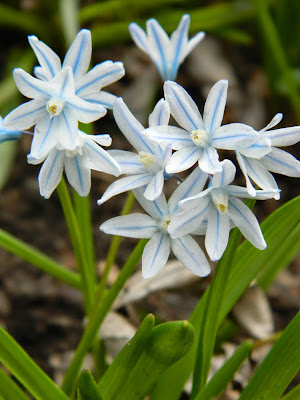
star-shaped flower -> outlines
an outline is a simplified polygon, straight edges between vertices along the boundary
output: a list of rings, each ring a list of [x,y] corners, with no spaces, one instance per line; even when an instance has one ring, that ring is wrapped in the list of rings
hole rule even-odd
[[[111,109],[116,98],[116,96],[101,90],[102,88],[111,84],[123,77],[125,73],[123,65],[121,62],[106,61],[96,65],[93,69],[87,72],[90,63],[92,51],[91,32],[86,29],[82,29],[77,35],[69,49],[61,67],[61,60],[53,50],[35,36],[28,36],[29,42],[36,55],[40,65],[33,70],[36,77],[42,80],[49,81],[53,79],[63,68],[68,66],[72,69],[74,78],[76,95],[89,102],[98,104]]]
[[[3,119],[4,118],[0,117],[0,144],[11,140],[16,140],[20,138],[24,132],[19,130],[14,130],[6,129],[3,125]]]
[[[263,237],[258,221],[252,212],[239,198],[251,198],[246,188],[229,184],[234,180],[236,169],[232,162],[226,159],[222,163],[223,170],[213,176],[210,187],[203,191],[204,183],[199,193],[183,200],[179,204],[180,208],[186,210],[176,215],[169,224],[169,230],[171,237],[176,238],[194,231],[198,228],[205,219],[207,219],[207,228],[205,240],[205,244],[208,255],[212,261],[219,260],[225,251],[228,241],[231,221],[254,246],[262,250],[266,247],[266,243]],[[256,199],[268,199],[274,197],[275,190],[259,190],[256,194]]]
[[[162,192],[165,179],[169,178],[165,171],[165,167],[171,156],[172,151],[170,146],[163,147],[157,143],[152,141],[142,133],[145,129],[129,110],[122,99],[120,97],[114,104],[113,110],[115,119],[120,129],[130,143],[138,152],[138,154],[127,151],[117,150],[113,150],[109,152],[121,167],[122,173],[127,175],[127,177],[121,178],[110,185],[103,195],[98,201],[98,205],[102,204],[115,195],[146,185],[144,196],[150,200],[154,200],[158,198]],[[149,126],[164,125],[168,125],[170,114],[168,103],[162,98],[157,104],[149,118]]]
[[[134,41],[139,48],[149,55],[156,66],[163,81],[170,80],[175,80],[176,78],[179,67],[186,57],[205,36],[205,32],[200,32],[194,36],[190,41],[188,38],[188,34],[190,23],[190,16],[186,14],[182,18],[177,28],[172,34],[170,38],[155,19],[149,19],[146,24],[147,35],[136,23],[131,23],[129,26],[129,30]]]
[[[81,131],[78,131],[78,144],[75,150],[61,150],[56,147],[52,148],[47,156],[38,159],[28,155],[28,162],[31,164],[38,164],[44,161],[39,174],[39,179],[40,194],[47,199],[49,198],[59,183],[64,169],[69,182],[80,196],[87,196],[90,190],[91,182],[91,169],[104,172],[118,177],[121,173],[120,168],[116,161],[104,150],[98,145],[105,146],[110,146],[112,140],[108,134],[100,135],[88,135]]]
[[[234,150],[242,146],[248,146],[254,143],[258,136],[257,132],[247,125],[238,123],[233,123],[221,126],[226,102],[228,84],[227,80],[220,80],[211,89],[205,104],[203,120],[197,106],[189,95],[181,86],[174,82],[168,81],[164,84],[165,99],[169,104],[171,113],[178,123],[183,129],[172,126],[153,127],[146,129],[144,133],[152,139],[162,143],[171,143],[173,150],[178,150],[172,156],[166,167],[167,173],[176,173],[191,168],[197,161],[201,170],[207,173],[214,174],[222,170],[222,165],[219,161],[218,149]]]
[[[246,179],[246,183],[249,193],[254,197],[256,192],[250,181],[249,176],[261,189],[279,189],[273,175],[269,171],[293,177],[300,177],[300,162],[293,156],[287,152],[277,148],[283,146],[289,146],[297,143],[300,139],[300,126],[269,130],[278,124],[284,115],[278,113],[267,126],[258,132],[258,139],[254,144],[248,147],[239,148],[236,152],[238,162],[243,173]],[[280,197],[279,192],[275,194],[275,200]]]
[[[9,129],[25,130],[35,125],[35,127],[30,156],[37,159],[45,157],[54,146],[55,148],[74,151],[80,143],[78,132],[78,121],[85,123],[90,123],[102,117],[106,114],[107,110],[100,105],[88,102],[79,97],[75,93],[75,84],[71,67],[67,66],[57,73],[53,79],[49,81],[43,81],[33,77],[22,69],[14,69],[14,77],[17,87],[24,96],[33,99],[21,105],[7,115],[3,122],[4,126]]]
[[[198,169],[191,174],[175,191],[167,203],[165,196],[162,194],[154,201],[149,201],[144,197],[142,188],[134,189],[134,194],[141,205],[149,215],[138,213],[113,218],[107,221],[100,226],[100,230],[110,234],[136,238],[151,238],[145,247],[142,258],[142,268],[144,278],[150,278],[157,274],[165,265],[169,257],[171,249],[180,262],[198,276],[207,276],[210,272],[210,267],[204,254],[195,240],[190,235],[186,234],[172,240],[167,228],[178,211],[178,202],[186,196],[195,193],[202,187],[208,177]]]

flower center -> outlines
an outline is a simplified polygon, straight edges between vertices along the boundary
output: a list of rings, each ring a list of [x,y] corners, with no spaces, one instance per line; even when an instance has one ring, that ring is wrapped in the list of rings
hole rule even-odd
[[[66,157],[71,158],[76,156],[79,155],[81,156],[82,154],[82,146],[79,146],[77,147],[73,150],[65,150],[65,153]]]
[[[196,145],[203,148],[209,147],[211,144],[210,134],[208,131],[200,129],[199,129],[191,132],[191,137],[195,145]]]
[[[213,202],[218,211],[222,214],[224,214],[228,213],[228,194],[226,191],[218,189],[214,189],[213,191],[212,189],[211,195]]]
[[[64,106],[64,102],[60,99],[55,97],[51,97],[53,98],[50,98],[46,105],[47,110],[49,113],[51,118],[58,115],[62,112]]]
[[[162,166],[159,158],[154,155],[153,154],[141,151],[141,152],[138,153],[139,159],[143,166],[147,169],[154,175],[160,170],[162,169]]]
[[[168,231],[168,227],[170,223],[171,219],[171,216],[169,215],[165,215],[162,219],[159,224],[159,228],[162,229],[160,230],[167,233]]]

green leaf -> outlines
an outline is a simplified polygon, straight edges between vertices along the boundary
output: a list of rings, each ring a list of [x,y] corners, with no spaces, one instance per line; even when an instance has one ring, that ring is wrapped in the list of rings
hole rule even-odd
[[[210,400],[213,398],[218,398],[225,389],[228,384],[233,378],[233,377],[236,372],[240,367],[245,360],[245,359],[249,357],[251,353],[253,348],[253,344],[251,342],[245,341],[235,352],[215,374],[211,379],[196,396],[195,400]]]
[[[80,375],[78,385],[77,391],[79,399],[82,400],[102,400],[102,397],[90,370],[83,370]]]
[[[105,400],[113,400],[117,398],[119,393],[125,385],[128,378],[128,372],[134,368],[141,355],[146,347],[155,324],[155,319],[153,315],[149,313],[145,318],[134,336],[126,345],[116,357],[111,365],[107,370],[98,384],[98,386]]]
[[[149,392],[162,372],[185,355],[194,341],[195,333],[193,326],[187,321],[178,321],[165,323],[157,326],[153,330],[146,347],[135,366],[130,373],[121,391],[118,395],[118,400],[142,400]]]
[[[300,239],[299,241],[300,233],[300,222],[298,224],[285,240],[279,250],[278,248],[276,260],[271,259],[267,260],[263,269],[259,275],[257,279],[257,284],[266,290],[270,287],[276,278],[279,272],[290,264],[300,251]]]
[[[62,265],[57,263],[49,257],[44,254],[38,250],[10,234],[6,232],[0,228],[0,246],[6,250],[18,256],[24,260],[35,266],[39,269],[51,275],[57,279],[62,281],[69,285],[78,289],[80,288],[80,281],[79,274],[69,270]]]
[[[209,289],[206,303],[202,313],[199,317],[201,326],[199,330],[199,338],[193,380],[193,388],[191,398],[194,398],[200,389],[205,385],[209,371],[211,359],[215,345],[218,326],[218,316],[221,306],[223,298],[225,292],[226,284],[233,261],[241,238],[241,232],[236,228],[231,232],[229,241],[225,252],[218,264],[216,269]]]
[[[298,385],[287,393],[281,400],[299,400],[300,398],[300,384],[298,384]]]
[[[67,400],[67,397],[55,384],[34,362],[22,348],[4,329],[0,327],[0,360],[5,366],[24,386],[37,400]]]
[[[263,361],[250,381],[240,396],[240,400],[251,400],[255,399],[266,400],[276,400],[280,397],[300,368],[300,342],[299,338],[300,326],[300,311],[298,313],[284,331],[267,356]]]
[[[268,246],[263,252],[255,248],[247,241],[242,244],[238,250],[227,282],[225,293],[221,306],[219,316],[219,326],[233,306],[264,267],[267,262],[271,262],[275,263],[279,260],[281,247],[284,246],[285,239],[296,229],[300,219],[300,196],[285,204],[273,213],[262,223],[261,227]],[[196,350],[194,345],[189,353],[175,365],[169,368],[167,372],[161,376],[150,398],[152,400],[174,400],[179,399],[182,389],[192,370],[194,365]],[[194,327],[197,335],[199,335],[200,326],[199,321],[204,309],[208,294],[207,291],[199,302],[192,314],[190,320]]]
[[[29,398],[13,380],[5,373],[1,367],[0,368],[0,380],[1,384],[0,389],[0,398],[4,397],[4,399],[12,399],[25,400],[29,400]]]

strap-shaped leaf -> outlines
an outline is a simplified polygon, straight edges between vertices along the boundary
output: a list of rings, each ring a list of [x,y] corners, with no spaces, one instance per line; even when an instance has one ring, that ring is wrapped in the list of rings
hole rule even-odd
[[[228,279],[224,296],[219,315],[219,324],[223,321],[226,316],[238,299],[244,292],[250,284],[263,269],[267,262],[271,262],[275,263],[279,260],[281,247],[285,245],[285,240],[293,231],[298,225],[300,218],[300,196],[285,204],[273,213],[262,223],[261,228],[268,246],[264,251],[257,250],[249,242],[245,241],[238,250]],[[193,368],[196,348],[195,344],[185,357],[174,365],[170,367],[166,373],[161,376],[150,398],[152,400],[178,400],[183,387]],[[190,321],[193,325],[198,337],[200,328],[198,321],[202,321],[201,320],[208,294],[206,292],[191,315]]]
[[[118,400],[140,400],[144,399],[151,389],[160,375],[171,365],[184,356],[193,343],[195,336],[195,332],[193,326],[187,321],[178,321],[176,322],[170,322],[159,325],[154,328],[145,349],[134,368],[129,375],[122,389],[117,396]]]
[[[135,366],[148,343],[152,331],[154,327],[155,321],[153,314],[149,314],[145,318],[134,336],[121,351],[116,357],[111,365],[107,370],[98,384],[98,387],[105,400],[113,400],[118,398],[118,394],[122,389],[128,378],[129,373]]]
[[[5,366],[26,388],[37,400],[67,400],[68,398],[56,385],[37,365],[21,347],[4,329],[0,327],[0,360]]]
[[[213,398],[219,398],[219,397],[233,377],[236,372],[245,360],[250,355],[253,348],[252,343],[247,341],[242,344],[235,352],[215,374],[211,379],[196,396],[195,400],[210,400]]]
[[[242,393],[239,400],[251,400],[255,399],[266,400],[277,400],[281,395],[289,384],[300,368],[300,342],[299,338],[300,326],[300,311],[298,313],[284,331],[269,353],[263,361],[250,381]]]
[[[78,400],[102,400],[102,397],[90,370],[83,370],[80,375],[78,385],[77,392]]]
[[[0,398],[8,399],[29,400],[29,398],[15,382],[5,373],[1,367],[0,368],[0,380],[1,384],[0,389]]]

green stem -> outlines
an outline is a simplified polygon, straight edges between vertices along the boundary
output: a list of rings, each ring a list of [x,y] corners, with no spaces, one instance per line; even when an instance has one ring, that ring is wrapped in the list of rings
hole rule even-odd
[[[56,262],[41,252],[35,249],[29,245],[17,238],[1,229],[0,230],[0,246],[11,253],[16,255],[26,261],[35,266],[39,269],[51,275],[57,279],[75,288],[80,289],[80,279],[78,274],[67,269],[62,265]]]
[[[79,13],[79,0],[59,0],[59,8],[62,26],[62,28],[67,46],[71,44],[77,33],[79,29],[79,21],[78,17]]]
[[[113,236],[107,255],[106,261],[106,265],[101,278],[96,294],[96,298],[95,303],[99,303],[102,297],[105,290],[109,274],[113,264],[114,264],[121,240],[121,236]],[[134,204],[135,198],[131,190],[128,194],[120,215],[128,215],[131,210]]]
[[[295,114],[295,117],[300,121],[299,117],[300,103],[300,98],[298,92],[298,85],[294,77],[291,69],[286,58],[285,53],[281,44],[277,30],[268,10],[268,3],[264,0],[252,0],[257,12],[257,16],[264,39],[269,50],[269,54],[273,57],[273,61],[276,66],[280,72],[283,79],[288,89],[289,93],[290,102]]]
[[[88,313],[90,309],[92,302],[94,291],[94,286],[90,278],[89,273],[90,273],[88,263],[87,257],[84,249],[80,231],[73,207],[67,187],[63,177],[57,188],[58,193],[63,211],[70,236],[76,259],[79,271],[81,278],[82,290],[84,302],[86,313]]]
[[[81,340],[77,348],[74,356],[65,375],[62,388],[66,394],[70,395],[75,386],[82,362],[85,356],[93,344],[96,335],[104,319],[128,278],[130,277],[141,257],[144,248],[148,240],[146,239],[141,239],[124,265],[113,285],[103,298],[101,302],[93,305],[93,310],[95,310],[90,316],[90,318],[86,326]]]
[[[90,286],[96,286],[95,256],[93,235],[93,231],[91,215],[90,196],[82,197],[74,190],[73,193],[74,206],[77,220],[80,229],[82,242],[85,249],[85,253],[87,257],[87,267],[89,270],[87,277],[90,281]]]

